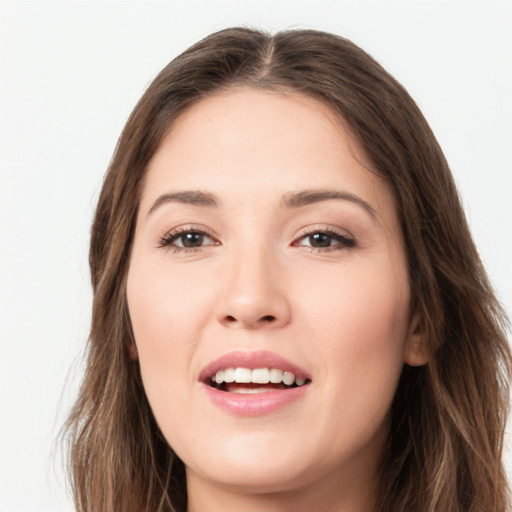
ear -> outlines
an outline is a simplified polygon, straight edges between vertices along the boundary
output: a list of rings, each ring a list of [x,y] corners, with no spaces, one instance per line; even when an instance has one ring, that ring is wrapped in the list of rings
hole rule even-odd
[[[431,355],[431,351],[427,342],[421,316],[419,313],[413,313],[409,323],[409,328],[406,345],[404,353],[404,362],[411,366],[421,366],[427,363]]]
[[[138,351],[136,345],[134,341],[131,341],[129,347],[129,353],[130,359],[132,359],[134,361],[138,360]]]

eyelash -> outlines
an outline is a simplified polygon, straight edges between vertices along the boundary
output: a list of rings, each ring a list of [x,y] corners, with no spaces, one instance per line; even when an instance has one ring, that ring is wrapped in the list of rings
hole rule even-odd
[[[344,250],[352,248],[356,246],[355,240],[348,235],[330,229],[322,228],[313,228],[301,234],[291,245],[296,246],[309,247],[311,252],[329,252],[339,250]],[[172,230],[159,240],[158,248],[170,248],[174,242],[186,235],[196,235],[209,238],[214,242],[206,246],[219,245],[219,242],[215,241],[212,235],[202,228],[198,228],[191,226],[186,226]],[[339,243],[338,245],[323,247],[316,247],[309,245],[301,245],[299,242],[313,236],[314,235],[323,235]],[[174,253],[192,253],[202,249],[204,245],[193,247],[185,247],[174,245]]]
[[[313,252],[329,252],[339,250],[344,250],[352,248],[356,246],[355,240],[347,234],[342,233],[328,228],[320,228],[316,227],[303,232],[292,245],[297,246],[301,246],[298,242],[317,234],[329,237],[333,240],[339,242],[339,245],[324,247],[302,246],[303,247],[308,247]]]
[[[202,228],[198,228],[193,226],[186,226],[171,230],[165,236],[160,239],[158,247],[163,248],[170,248],[175,241],[181,238],[185,235],[193,234],[212,239],[214,243],[208,245],[219,245],[219,243],[215,241],[212,235]],[[196,252],[205,246],[191,247],[183,247],[174,245],[174,254],[182,252],[189,253]]]

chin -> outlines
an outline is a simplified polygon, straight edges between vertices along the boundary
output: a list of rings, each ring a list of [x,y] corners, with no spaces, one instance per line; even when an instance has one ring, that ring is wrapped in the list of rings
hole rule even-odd
[[[193,469],[187,467],[187,478],[196,478],[210,482],[215,485],[230,489],[239,493],[257,494],[285,492],[304,485],[307,481],[307,472],[298,470],[293,461],[274,461],[272,465],[266,464],[257,466],[247,461],[239,461],[224,460],[216,467],[205,471],[203,466],[197,474]]]
[[[184,444],[174,447],[186,467],[187,478],[195,478],[225,487],[235,488],[242,492],[249,491],[253,493],[276,492],[293,488],[297,482],[302,482],[308,474],[311,460],[302,448],[304,441],[285,435],[276,428],[270,432],[260,424],[259,428],[248,429],[246,424],[244,431],[225,433],[218,432],[214,439],[209,436],[209,442],[199,445]]]

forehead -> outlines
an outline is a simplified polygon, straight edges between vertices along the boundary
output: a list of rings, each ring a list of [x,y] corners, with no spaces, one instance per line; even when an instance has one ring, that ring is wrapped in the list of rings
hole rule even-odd
[[[388,184],[372,171],[363,151],[339,115],[321,101],[292,91],[271,91],[246,88],[235,88],[202,99],[179,116],[170,128],[148,166],[143,192],[142,202],[171,189],[206,189],[216,193],[236,192],[239,196],[254,190],[265,191],[269,197],[273,191],[280,194],[314,188],[343,188],[379,203],[394,202]]]

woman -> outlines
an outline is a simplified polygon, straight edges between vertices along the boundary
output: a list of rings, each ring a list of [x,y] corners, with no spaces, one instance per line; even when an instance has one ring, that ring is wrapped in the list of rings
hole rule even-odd
[[[501,456],[504,426],[507,414],[510,355],[504,330],[506,319],[491,290],[470,235],[448,166],[428,125],[407,92],[369,56],[344,38],[316,31],[290,31],[272,35],[236,27],[206,37],[169,64],[151,84],[127,122],[104,183],[93,225],[90,256],[94,301],[87,370],[81,392],[68,423],[72,434],[71,466],[78,511],[320,510],[327,511],[504,511],[509,504]]]

